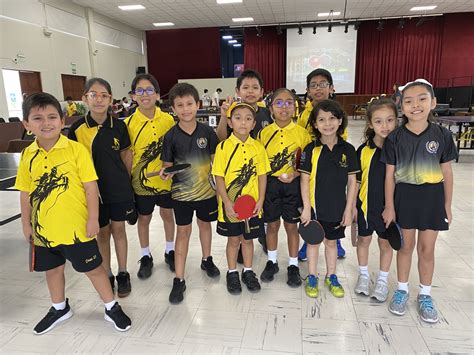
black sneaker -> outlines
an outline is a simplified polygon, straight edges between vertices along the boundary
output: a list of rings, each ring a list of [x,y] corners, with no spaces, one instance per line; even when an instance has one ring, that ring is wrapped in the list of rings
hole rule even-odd
[[[220,275],[220,272],[216,265],[213,263],[213,259],[212,256],[209,256],[206,260],[202,260],[201,265],[201,269],[206,271],[207,275],[212,278]]]
[[[184,297],[184,292],[186,289],[185,280],[179,280],[181,279],[175,277],[173,280],[173,287],[169,296],[169,302],[173,304],[177,304],[183,301]]]
[[[110,277],[109,275],[109,279],[111,286],[113,294],[115,291],[115,277],[116,276],[112,275]]]
[[[252,270],[242,271],[242,280],[245,285],[246,285],[249,291],[254,292],[259,291],[261,288],[255,273]]]
[[[279,269],[278,263],[274,263],[270,260],[268,260],[264,269],[260,276],[262,282],[268,282],[273,281],[274,277],[275,274],[278,273]]]
[[[266,235],[263,235],[258,237],[258,241],[261,245],[264,252],[266,254],[268,253],[266,241]]]
[[[226,276],[227,288],[228,292],[232,294],[240,294],[242,290],[238,272],[230,272],[232,273],[227,272]]]
[[[120,273],[116,276],[117,284],[117,293],[118,297],[124,297],[128,296],[131,292],[131,288],[130,275],[128,272],[118,272]]]
[[[241,244],[239,247],[237,259],[237,263],[242,264],[243,264],[244,260],[243,259],[242,248]]]
[[[146,279],[150,277],[152,273],[153,263],[153,258],[150,253],[149,257],[148,255],[143,256],[139,261],[140,265],[139,270],[137,273],[138,278],[142,279]]]
[[[176,251],[172,250],[168,252],[170,253],[165,253],[164,255],[165,263],[168,264],[169,268],[172,272],[175,272],[175,252]]]
[[[299,267],[298,267],[294,265],[290,265],[287,269],[288,275],[287,285],[291,287],[297,287],[301,286],[302,282],[301,277],[299,271]]]
[[[46,316],[37,324],[33,330],[34,334],[40,335],[46,333],[52,329],[58,324],[72,317],[73,313],[68,303],[68,299],[66,299],[66,307],[62,310],[57,310],[53,307],[50,308]]]
[[[137,209],[133,208],[127,211],[126,212],[126,220],[129,225],[134,225],[137,223],[138,217]]]
[[[131,320],[123,311],[120,305],[119,305],[117,301],[113,307],[112,307],[110,311],[106,309],[105,312],[104,319],[110,322],[114,323],[114,326],[116,330],[124,332],[125,331],[129,330],[131,326]]]

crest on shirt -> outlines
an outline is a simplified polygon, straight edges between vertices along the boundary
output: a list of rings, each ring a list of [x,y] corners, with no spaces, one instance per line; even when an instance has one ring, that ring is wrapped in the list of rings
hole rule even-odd
[[[340,167],[345,168],[349,167],[348,166],[347,161],[347,156],[344,154],[342,154],[341,159],[339,163]]]
[[[268,121],[265,120],[261,122],[261,124],[262,128],[267,127],[265,126],[269,125],[269,121]]]
[[[203,149],[207,147],[207,138],[203,137],[197,139],[197,144],[199,148]]]
[[[426,144],[426,150],[431,154],[436,154],[438,150],[439,146],[439,143],[435,141],[428,141]]]
[[[120,144],[119,139],[114,137],[113,140],[113,144],[112,149],[117,151],[120,150]]]

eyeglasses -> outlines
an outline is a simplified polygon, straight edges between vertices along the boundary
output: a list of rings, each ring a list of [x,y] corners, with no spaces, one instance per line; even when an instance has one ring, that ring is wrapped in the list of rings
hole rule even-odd
[[[154,87],[148,87],[144,89],[142,88],[136,88],[134,92],[136,96],[143,96],[145,93],[150,96],[151,95],[153,95],[156,91]]]
[[[100,98],[105,101],[111,98],[111,95],[109,94],[103,93],[99,93],[92,91],[94,92],[89,92],[85,94],[89,99],[94,100],[94,101],[99,99]]]
[[[290,100],[287,101],[283,100],[279,99],[281,100],[276,100],[273,102],[273,106],[275,106],[279,108],[283,108],[284,107],[289,108],[294,106],[294,101]]]
[[[322,81],[324,82],[316,83],[310,83],[309,88],[313,89],[320,88],[326,88],[330,86],[330,83],[326,81]]]

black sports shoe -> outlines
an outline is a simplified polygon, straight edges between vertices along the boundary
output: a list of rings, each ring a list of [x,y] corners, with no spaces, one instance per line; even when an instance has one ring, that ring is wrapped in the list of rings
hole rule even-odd
[[[149,257],[148,255],[143,256],[139,261],[140,265],[139,270],[137,273],[138,278],[142,279],[146,279],[150,277],[152,273],[153,263],[153,258],[150,253]]]
[[[238,272],[230,272],[232,273],[227,272],[226,277],[227,289],[229,293],[234,294],[240,294],[242,290]]]
[[[264,269],[260,277],[262,282],[268,282],[273,281],[274,277],[275,274],[278,273],[279,269],[278,263],[274,263],[270,260],[268,260]]]
[[[124,332],[125,331],[129,330],[131,326],[131,320],[123,311],[120,305],[119,305],[117,301],[113,307],[112,307],[110,311],[106,309],[105,312],[104,319],[110,322],[114,323],[114,326],[116,330]]]
[[[263,235],[258,237],[258,241],[261,245],[264,252],[266,254],[268,253],[266,239],[266,235]]]
[[[301,277],[299,271],[299,267],[298,267],[294,265],[290,265],[287,269],[288,274],[288,278],[287,283],[290,287],[297,287],[301,286],[302,282]]]
[[[220,272],[216,265],[214,264],[212,256],[208,256],[206,260],[202,260],[201,265],[201,269],[206,271],[207,275],[212,278],[220,275]]]
[[[117,293],[118,297],[124,297],[128,296],[131,292],[131,288],[130,275],[128,272],[118,272],[120,273],[116,276],[117,284]]]
[[[243,264],[244,261],[243,260],[242,248],[241,244],[240,244],[238,252],[237,261],[237,263],[242,264]]]
[[[242,271],[242,279],[243,283],[247,286],[248,290],[254,292],[259,291],[261,288],[255,273],[252,270]]]
[[[126,220],[129,225],[135,225],[137,222],[138,218],[138,214],[136,209],[135,208],[129,209],[131,210],[126,211]]]
[[[168,264],[170,270],[173,272],[175,271],[175,252],[176,251],[172,250],[168,252],[170,253],[165,253],[164,255],[165,263]]]
[[[112,291],[114,294],[115,290],[115,277],[114,275],[110,275],[109,278],[110,283],[111,285]]]
[[[40,335],[46,333],[52,329],[58,324],[72,317],[73,313],[68,303],[68,299],[66,299],[66,307],[62,310],[57,310],[53,307],[51,307],[45,317],[37,324],[33,330],[34,334]]]
[[[169,302],[173,304],[177,304],[183,301],[184,297],[184,292],[186,289],[185,280],[179,280],[181,279],[175,277],[173,280],[173,286],[171,292],[169,296]]]

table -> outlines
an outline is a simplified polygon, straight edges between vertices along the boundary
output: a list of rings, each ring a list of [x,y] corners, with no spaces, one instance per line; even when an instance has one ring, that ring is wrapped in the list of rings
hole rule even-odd
[[[439,116],[435,118],[436,122],[440,124],[444,124],[448,125],[448,130],[452,125],[456,125],[458,127],[458,131],[456,137],[456,141],[458,156],[455,161],[458,162],[461,149],[474,149],[472,142],[474,138],[469,135],[471,131],[474,126],[474,116]],[[464,135],[467,138],[463,138]],[[464,143],[461,145],[461,141]]]
[[[13,191],[8,189],[13,187],[15,182],[18,167],[20,159],[21,153],[0,153],[0,190],[5,191]],[[0,226],[10,222],[19,218],[22,214],[18,214],[4,220],[0,220]]]

